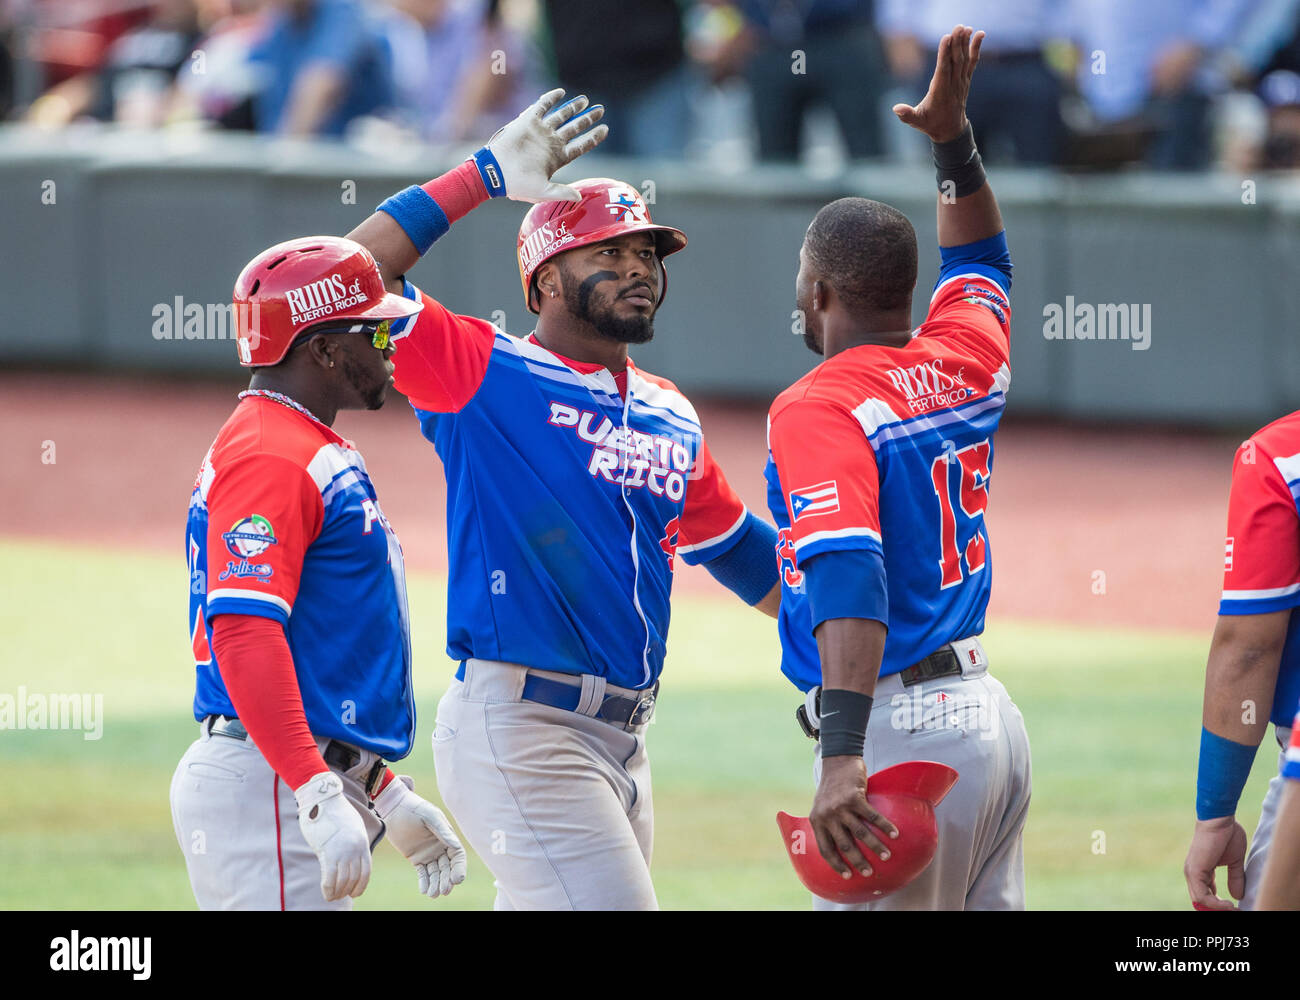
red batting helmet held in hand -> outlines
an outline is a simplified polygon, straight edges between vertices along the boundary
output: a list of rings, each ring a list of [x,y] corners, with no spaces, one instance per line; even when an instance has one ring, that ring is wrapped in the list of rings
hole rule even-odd
[[[639,192],[629,184],[609,178],[590,178],[572,183],[582,196],[580,202],[548,201],[537,203],[525,215],[518,235],[517,254],[523,288],[528,308],[534,313],[539,312],[533,278],[538,268],[545,262],[560,253],[634,232],[649,232],[654,237],[662,275],[659,292],[659,305],[665,297],[667,278],[662,258],[685,247],[687,242],[685,234],[674,228],[654,224]]]
[[[898,839],[880,838],[889,846],[890,858],[884,862],[859,841],[857,846],[870,861],[873,874],[867,878],[854,870],[846,880],[821,857],[809,819],[780,812],[776,815],[790,859],[801,882],[811,893],[834,903],[860,903],[876,901],[913,881],[930,863],[937,847],[937,829],[934,810],[959,778],[958,772],[949,766],[929,761],[908,761],[885,769],[867,778],[867,799],[874,809],[892,821],[899,831]]]
[[[233,295],[238,353],[241,365],[248,367],[278,365],[298,335],[318,325],[345,320],[372,322],[401,319],[419,312],[423,305],[387,291],[373,255],[359,243],[340,237],[318,236],[290,240],[267,249],[247,264],[236,281]]]

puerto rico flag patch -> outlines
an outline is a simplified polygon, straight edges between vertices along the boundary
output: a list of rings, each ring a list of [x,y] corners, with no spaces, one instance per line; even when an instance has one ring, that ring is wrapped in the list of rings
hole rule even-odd
[[[790,506],[793,521],[796,522],[803,517],[835,513],[840,510],[837,481],[832,480],[794,491],[789,494]]]

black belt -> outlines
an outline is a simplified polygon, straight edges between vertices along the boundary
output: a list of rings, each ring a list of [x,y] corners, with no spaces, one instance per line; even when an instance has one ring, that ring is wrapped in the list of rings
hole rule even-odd
[[[962,670],[961,660],[951,646],[947,645],[900,672],[899,676],[903,686],[910,686],[920,682],[961,674]],[[796,711],[796,717],[803,732],[810,738],[815,740],[819,738],[819,730],[813,727],[807,713],[806,706],[801,704]],[[815,697],[817,713],[820,718],[820,688]]]
[[[625,729],[647,723],[653,714],[659,685],[657,681],[652,688],[642,691],[634,698],[617,695],[607,695],[592,717]],[[582,696],[582,685],[574,685],[528,673],[520,696],[524,700],[576,712]]]
[[[900,678],[903,685],[908,686],[927,680],[961,674],[962,670],[961,660],[949,644],[900,672]]]
[[[361,762],[362,754],[358,748],[340,741],[329,739],[321,754],[327,765],[342,772],[350,771]],[[214,715],[207,718],[207,729],[210,734],[243,741],[248,739],[247,729],[237,717]],[[363,783],[368,794],[373,796],[387,770],[386,762],[378,758],[366,775]]]

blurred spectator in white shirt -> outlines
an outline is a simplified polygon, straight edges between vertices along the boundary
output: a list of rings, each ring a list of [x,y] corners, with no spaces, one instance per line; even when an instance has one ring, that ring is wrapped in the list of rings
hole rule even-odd
[[[1056,164],[1062,152],[1064,131],[1061,115],[1062,81],[1044,59],[1044,46],[1060,36],[1060,0],[877,0],[877,26],[882,36],[891,73],[896,83],[910,94],[905,100],[912,104],[924,94],[935,63],[938,40],[959,23],[987,32],[981,51],[979,67],[966,108],[983,156],[992,160],[1011,159],[1024,164]]]
[[[1227,83],[1217,65],[1218,56],[1231,42],[1259,0],[1069,0],[1065,31],[1079,49],[1078,87],[1097,123],[1103,127],[1124,127],[1133,123],[1152,132],[1144,157],[1149,166],[1166,169],[1195,169],[1207,166],[1213,152],[1208,115],[1211,96],[1226,89]]]

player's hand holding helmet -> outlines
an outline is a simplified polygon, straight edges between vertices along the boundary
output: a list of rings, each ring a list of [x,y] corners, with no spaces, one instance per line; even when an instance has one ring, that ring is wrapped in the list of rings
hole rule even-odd
[[[373,804],[376,814],[386,823],[386,836],[418,871],[420,892],[432,898],[449,894],[452,888],[465,880],[467,869],[466,853],[442,811],[413,792],[413,780],[405,775],[394,778],[375,798]]]
[[[324,771],[314,776],[295,791],[298,807],[299,826],[307,842],[320,860],[322,894],[327,901],[361,895],[367,886],[371,869],[371,858],[369,840],[361,816],[344,795],[342,780],[331,771]]]
[[[608,126],[597,124],[605,112],[602,105],[590,105],[586,95],[580,95],[562,104],[565,90],[555,89],[543,95],[519,116],[499,130],[475,157],[490,195],[528,202],[556,200],[579,202],[581,196],[574,188],[552,182],[551,177],[556,171],[597,146],[608,135]],[[497,168],[500,172],[495,184],[491,173]]]

